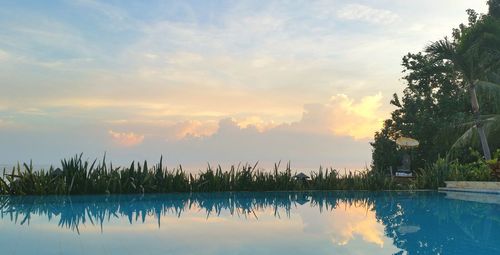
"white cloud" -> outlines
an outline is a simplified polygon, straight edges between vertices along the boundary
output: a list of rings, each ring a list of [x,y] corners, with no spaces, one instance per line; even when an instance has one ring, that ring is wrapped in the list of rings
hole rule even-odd
[[[395,22],[399,17],[398,15],[388,10],[372,8],[372,7],[360,4],[349,4],[341,8],[337,13],[337,17],[341,19],[348,20],[358,20],[378,24],[389,24]]]

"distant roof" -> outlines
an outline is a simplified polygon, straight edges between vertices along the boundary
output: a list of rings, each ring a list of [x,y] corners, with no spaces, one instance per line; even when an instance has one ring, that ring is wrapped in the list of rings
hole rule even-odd
[[[294,178],[301,179],[307,179],[311,178],[302,172],[299,173],[294,176]]]

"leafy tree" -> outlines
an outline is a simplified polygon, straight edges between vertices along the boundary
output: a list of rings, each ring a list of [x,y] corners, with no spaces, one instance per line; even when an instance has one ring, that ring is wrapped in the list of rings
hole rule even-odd
[[[422,168],[427,163],[432,163],[441,155],[445,155],[450,147],[461,134],[457,132],[449,132],[456,129],[451,127],[462,120],[466,114],[467,108],[465,93],[460,81],[453,71],[452,66],[444,61],[437,62],[429,56],[421,53],[406,55],[403,59],[403,64],[405,76],[403,77],[407,85],[401,98],[395,93],[390,103],[397,108],[391,113],[391,119],[385,121],[383,129],[375,134],[375,141],[371,144],[373,148],[373,168],[384,172],[390,167],[396,168],[400,163],[400,154],[394,141],[401,136],[411,137],[420,141],[420,146],[413,151],[413,169]]]

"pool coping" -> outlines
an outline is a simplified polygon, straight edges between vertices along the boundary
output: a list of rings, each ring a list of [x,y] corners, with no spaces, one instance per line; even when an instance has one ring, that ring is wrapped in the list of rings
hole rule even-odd
[[[448,192],[457,192],[476,193],[491,194],[500,195],[500,190],[494,189],[482,189],[464,188],[454,188],[442,187],[437,189],[440,192],[444,191]]]

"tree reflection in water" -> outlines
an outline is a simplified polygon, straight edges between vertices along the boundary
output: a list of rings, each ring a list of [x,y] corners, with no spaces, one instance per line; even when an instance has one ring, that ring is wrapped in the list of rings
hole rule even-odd
[[[326,214],[342,205],[358,207],[375,212],[376,219],[384,225],[385,235],[391,238],[395,246],[411,254],[500,254],[500,245],[497,239],[500,234],[500,205],[451,199],[435,192],[279,192],[243,193],[206,193],[149,195],[84,196],[62,197],[53,196],[45,197],[18,197],[6,196],[0,197],[0,217],[22,225],[29,225],[32,215],[45,216],[50,220],[59,217],[58,225],[63,228],[67,228],[79,233],[79,225],[84,224],[100,225],[101,231],[105,231],[105,224],[113,218],[127,217],[129,223],[140,222],[144,223],[147,216],[154,215],[160,229],[162,216],[171,215],[182,217],[183,213],[195,209],[204,211],[206,217],[217,217],[224,213],[228,213],[233,216],[257,217],[256,211],[271,210],[275,217],[289,217],[293,210],[301,206],[317,208],[320,213]],[[285,212],[284,216],[279,212]]]

